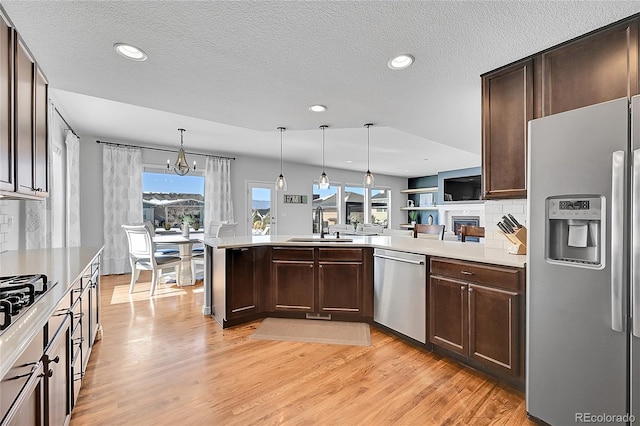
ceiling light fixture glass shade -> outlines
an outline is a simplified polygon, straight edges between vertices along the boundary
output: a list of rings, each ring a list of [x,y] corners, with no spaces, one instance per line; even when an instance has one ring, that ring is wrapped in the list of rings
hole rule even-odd
[[[136,61],[145,61],[147,58],[147,54],[140,49],[134,46],[128,44],[122,43],[117,43],[113,46],[117,53],[128,59]]]
[[[367,171],[364,176],[363,182],[363,186],[369,188],[373,187],[375,182],[374,181],[374,177],[370,170],[370,127],[374,124],[368,123],[363,126],[367,127]]]
[[[186,159],[186,154],[184,150],[183,143],[183,134],[186,130],[181,128],[177,130],[180,132],[180,148],[178,152],[178,156],[175,163],[173,167],[173,171],[178,175],[183,176],[187,174],[191,170]],[[167,169],[171,169],[169,160],[167,160]],[[196,168],[196,163],[194,160],[193,169],[194,171]]]
[[[415,59],[412,55],[406,54],[401,54],[392,59],[388,63],[388,67],[393,70],[400,70],[408,68],[413,63]]]
[[[276,181],[275,185],[276,187],[276,191],[287,191],[287,183],[285,178],[283,175],[283,132],[287,129],[283,127],[279,127],[276,129],[280,131],[280,159],[281,161],[280,174]]]
[[[319,188],[322,189],[327,189],[331,186],[330,185],[329,179],[325,172],[324,167],[325,161],[324,157],[325,145],[325,129],[329,126],[325,125],[321,125],[320,128],[322,131],[322,172],[319,181]]]

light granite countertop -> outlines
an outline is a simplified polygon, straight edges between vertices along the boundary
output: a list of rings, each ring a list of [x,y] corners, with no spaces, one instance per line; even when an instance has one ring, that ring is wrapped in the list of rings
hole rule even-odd
[[[46,274],[50,288],[28,311],[28,316],[22,315],[18,317],[16,323],[0,334],[0,377],[3,377],[27,346],[48,321],[61,300],[68,293],[70,285],[80,278],[84,270],[102,249],[101,247],[77,247],[73,248],[65,248],[9,251],[0,253],[0,276],[5,276],[29,274]]]
[[[487,248],[481,243],[431,240],[427,239],[420,239],[398,236],[357,236],[347,235],[339,239],[351,239],[351,242],[337,241],[332,237],[328,237],[324,242],[317,235],[313,236],[314,241],[289,241],[293,239],[303,239],[313,237],[309,235],[268,235],[266,236],[244,236],[220,238],[204,237],[204,244],[222,249],[268,245],[273,246],[308,246],[331,247],[367,247],[380,248],[447,258],[522,268],[526,266],[526,255],[513,255],[499,249]]]

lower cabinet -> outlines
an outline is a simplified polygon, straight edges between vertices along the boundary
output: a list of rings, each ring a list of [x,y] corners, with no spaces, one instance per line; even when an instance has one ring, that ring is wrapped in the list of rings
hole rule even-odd
[[[261,296],[264,292],[265,282],[269,280],[269,266],[268,251],[266,247],[252,247],[248,248],[241,248],[227,249],[226,263],[227,279],[226,306],[229,320],[254,316],[262,310]]]
[[[64,425],[69,423],[71,412],[70,385],[71,379],[69,351],[71,315],[65,313],[63,323],[57,328],[57,332],[53,337],[46,350],[43,358],[45,373],[45,386],[46,402],[45,411],[48,421],[47,425]]]
[[[524,273],[522,269],[486,265],[440,258],[432,258],[429,285],[429,339],[432,344],[458,354],[478,365],[497,373],[518,378],[523,378],[524,334]]]
[[[361,314],[363,306],[363,249],[329,249],[319,248],[318,273],[319,311],[327,313],[337,312]]]

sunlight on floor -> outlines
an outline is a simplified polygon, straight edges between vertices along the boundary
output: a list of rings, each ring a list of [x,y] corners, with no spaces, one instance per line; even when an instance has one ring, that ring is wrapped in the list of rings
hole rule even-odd
[[[114,286],[110,304],[117,304],[148,300],[150,299],[149,291],[150,289],[150,283],[142,282],[138,282],[134,289],[134,293],[129,294],[129,285],[118,285]],[[150,298],[155,299],[169,297],[182,296],[188,294],[185,290],[174,285],[158,284],[155,295]]]

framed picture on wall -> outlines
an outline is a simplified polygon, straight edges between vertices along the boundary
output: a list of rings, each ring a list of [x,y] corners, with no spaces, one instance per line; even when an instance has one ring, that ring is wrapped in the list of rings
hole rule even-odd
[[[419,199],[419,206],[422,207],[429,207],[435,205],[433,195],[435,194],[431,193],[423,193],[425,194],[420,194]]]

